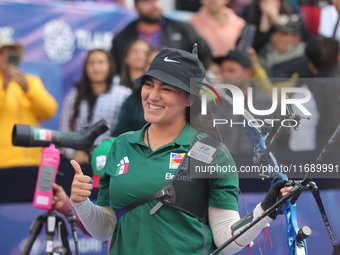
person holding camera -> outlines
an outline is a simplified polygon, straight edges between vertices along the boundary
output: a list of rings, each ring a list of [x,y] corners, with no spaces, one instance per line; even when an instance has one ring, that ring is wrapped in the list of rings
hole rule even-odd
[[[17,65],[21,58],[23,53],[23,47],[19,44],[15,43],[9,38],[4,36],[0,36],[0,121],[1,125],[0,130],[0,168],[8,168],[28,166],[38,166],[40,163],[42,148],[32,148],[16,147],[12,145],[12,129],[15,124],[20,124],[38,126],[40,121],[45,121],[53,117],[57,111],[58,105],[54,98],[45,88],[41,80],[36,76],[25,74]]]
[[[206,71],[196,55],[182,50],[166,48],[161,50],[153,60],[148,71],[136,80],[142,87],[141,95],[145,121],[149,122],[139,131],[125,133],[116,138],[112,145],[100,177],[97,205],[93,204],[89,199],[92,187],[91,178],[83,174],[80,165],[72,159],[71,163],[75,170],[71,194],[71,202],[84,226],[95,239],[106,241],[112,237],[110,254],[209,254],[258,216],[275,203],[279,195],[285,195],[291,187],[284,187],[287,181],[277,181],[269,190],[265,198],[248,217],[241,219],[238,212],[238,177],[236,172],[221,173],[209,178],[191,178],[188,167],[216,165],[235,166],[234,160],[225,145],[210,138],[200,116],[200,84],[206,75]],[[276,218],[276,211],[258,223],[245,234],[223,250],[223,254],[234,254],[249,244],[269,222]],[[197,83],[190,83],[191,78],[197,78]]]

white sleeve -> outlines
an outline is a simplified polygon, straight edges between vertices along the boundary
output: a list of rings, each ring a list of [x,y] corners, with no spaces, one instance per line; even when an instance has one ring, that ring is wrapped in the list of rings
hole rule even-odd
[[[240,220],[239,212],[232,210],[222,209],[214,207],[209,207],[209,224],[212,230],[214,241],[216,246],[219,247],[229,239],[238,232],[232,233],[231,227],[234,223]],[[273,220],[267,216],[260,221],[223,250],[222,251],[223,254],[233,254],[239,251],[252,242],[264,228],[268,226],[268,223]],[[253,212],[253,218],[255,219],[260,216],[264,212],[259,203],[255,208]],[[235,231],[241,231],[244,227],[238,229]]]
[[[86,229],[92,237],[102,242],[106,241],[112,237],[113,232],[116,221],[117,222],[115,214],[110,206],[97,206],[91,202],[89,198],[81,203],[71,203],[75,209],[77,213],[79,218]]]

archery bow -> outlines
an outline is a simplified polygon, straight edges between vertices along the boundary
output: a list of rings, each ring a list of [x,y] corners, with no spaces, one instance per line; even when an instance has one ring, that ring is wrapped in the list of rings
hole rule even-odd
[[[296,185],[289,193],[276,204],[263,213],[264,214],[255,220],[244,229],[230,239],[211,254],[212,255],[216,254],[228,245],[234,241],[241,235],[271,212],[275,210],[277,207],[282,206],[281,212],[285,214],[286,220],[287,240],[287,244],[289,248],[289,255],[307,255],[307,245],[305,239],[309,233],[307,233],[309,229],[303,228],[300,230],[297,223],[296,204],[292,204],[289,199],[298,193],[302,193],[302,186]],[[265,142],[269,133],[269,129],[265,128],[261,129],[255,118],[244,108],[244,114],[243,116],[247,122],[245,126],[245,131],[247,136],[254,146],[254,159],[255,163],[265,163],[269,170],[269,175],[264,177],[271,179],[270,183],[273,184],[278,179],[288,180],[287,175],[277,171],[273,171],[274,168],[279,169],[279,164],[270,149],[271,146],[266,146]],[[230,104],[233,105],[233,99],[228,95],[221,91],[216,89],[221,97]],[[270,143],[271,145],[275,142],[282,130],[282,126],[280,126],[273,137]],[[249,121],[257,124],[252,126],[248,125]],[[302,231],[305,235],[299,235]]]
[[[214,251],[211,255],[214,255],[223,250],[226,246],[230,244],[265,217],[278,208],[285,214],[286,220],[287,243],[289,251],[289,255],[307,255],[307,248],[306,239],[311,233],[310,227],[305,226],[299,229],[297,221],[296,208],[296,201],[304,189],[310,189],[315,199],[318,206],[332,243],[335,253],[340,255],[339,250],[322,203],[318,188],[315,183],[310,181],[314,173],[309,172],[302,181],[292,182],[294,186],[288,194],[271,207],[266,210],[261,216],[256,219]],[[278,138],[283,129],[281,125],[271,139],[268,148],[265,143],[268,136],[270,129],[264,125],[261,129],[258,123],[245,108],[243,117],[249,122],[245,126],[245,131],[247,136],[253,144],[254,150],[254,155],[253,159],[254,163],[265,163],[269,170],[269,175],[262,175],[262,177],[271,179],[270,183],[272,184],[278,179],[288,180],[287,175],[277,171],[272,170],[276,168],[279,169],[279,165],[276,159],[270,149]],[[340,123],[314,163],[317,164],[321,162],[329,150],[340,133]],[[289,105],[287,106],[288,114],[286,118],[295,120],[298,124],[301,119],[300,115],[292,113],[292,109]],[[220,90],[218,95],[233,106],[232,98]],[[255,126],[248,124],[255,121]],[[297,130],[296,125],[293,129]]]

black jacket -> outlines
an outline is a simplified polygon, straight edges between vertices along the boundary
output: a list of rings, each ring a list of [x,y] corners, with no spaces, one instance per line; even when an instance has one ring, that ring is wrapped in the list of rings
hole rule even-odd
[[[126,132],[140,130],[146,123],[144,116],[144,112],[141,99],[141,87],[140,87],[132,93],[125,101],[122,106],[120,111],[117,124],[114,130],[111,134],[112,137],[116,137]]]
[[[274,48],[273,44],[267,43],[260,51],[259,55],[259,59],[261,64],[267,72],[268,77],[273,78],[282,78],[283,80],[291,78],[294,73],[298,73],[300,78],[306,78],[311,76],[310,70],[309,70],[307,57],[305,55],[305,43],[301,42],[292,47],[291,47],[285,51],[282,55],[278,57]]]
[[[193,44],[197,42],[198,48],[198,54],[200,59],[205,66],[207,65],[212,56],[210,49],[206,42],[197,34],[190,24],[166,18],[163,18],[161,22],[163,25],[163,30],[162,39],[164,47],[176,48],[191,52],[193,48]],[[137,28],[138,24],[138,19],[129,24],[120,32],[113,38],[112,47],[110,51],[116,63],[117,67],[117,72],[120,73],[122,63],[126,49],[125,48],[129,43],[129,42],[138,38]]]

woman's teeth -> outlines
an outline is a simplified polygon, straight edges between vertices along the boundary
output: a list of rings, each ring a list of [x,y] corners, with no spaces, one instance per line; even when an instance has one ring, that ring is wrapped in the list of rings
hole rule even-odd
[[[150,103],[149,107],[154,110],[159,110],[163,108],[163,107],[152,105]]]

